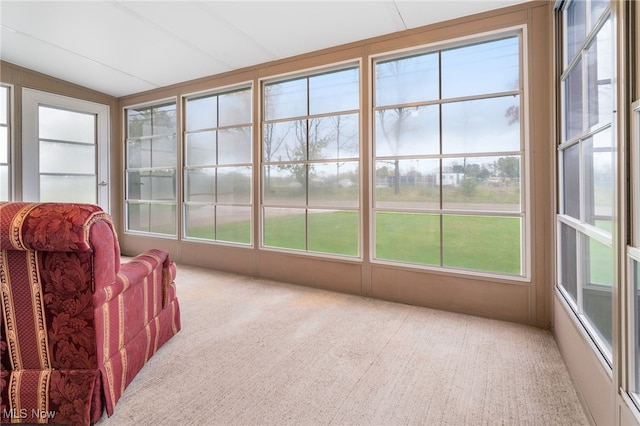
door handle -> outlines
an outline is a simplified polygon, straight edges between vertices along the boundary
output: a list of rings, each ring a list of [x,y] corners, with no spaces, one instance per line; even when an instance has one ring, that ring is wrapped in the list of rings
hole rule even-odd
[[[108,185],[107,182],[105,182],[104,180],[102,181],[97,185],[103,187]]]

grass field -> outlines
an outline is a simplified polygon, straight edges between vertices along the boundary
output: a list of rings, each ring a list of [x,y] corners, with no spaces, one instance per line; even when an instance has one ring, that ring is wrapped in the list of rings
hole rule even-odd
[[[376,216],[376,257],[380,259],[393,260],[414,263],[510,274],[521,274],[520,244],[521,227],[519,218],[478,216],[443,215],[408,213],[385,213],[379,212]]]
[[[442,233],[439,215],[404,213],[377,213],[376,218],[376,258],[404,262],[513,274],[521,274],[520,248],[520,218],[465,216],[442,216]],[[356,256],[358,252],[358,216],[356,212],[339,211],[335,212],[309,214],[307,227],[308,237],[308,248],[305,239],[305,214],[274,216],[265,221],[265,246]]]

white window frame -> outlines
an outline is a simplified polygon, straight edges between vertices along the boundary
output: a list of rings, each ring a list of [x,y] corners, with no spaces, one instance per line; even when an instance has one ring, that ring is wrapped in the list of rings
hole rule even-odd
[[[375,67],[375,61],[406,57],[414,54],[418,54],[464,46],[484,41],[488,41],[510,36],[518,36],[520,47],[520,72],[521,80],[520,84],[521,130],[521,147],[518,153],[521,157],[521,209],[519,215],[522,221],[520,254],[521,260],[521,274],[514,274],[450,268],[445,266],[437,266],[379,259],[375,258],[375,214],[377,210],[373,204],[375,188],[375,158],[373,150],[373,141],[369,144],[370,154],[368,159],[370,172],[368,177],[370,184],[370,227],[369,231],[370,239],[370,262],[376,264],[409,267],[425,270],[445,271],[458,274],[525,282],[531,282],[531,255],[532,251],[531,242],[531,217],[530,213],[531,179],[530,166],[531,156],[529,146],[530,133],[529,112],[528,37],[527,28],[524,24],[428,44],[370,56],[369,60],[372,65],[372,74],[371,78],[375,81],[375,75],[373,71]],[[374,115],[375,108],[372,95],[370,113]],[[470,153],[465,156],[474,157],[479,153]],[[440,153],[440,159],[448,156]],[[475,213],[473,211],[455,214]],[[497,217],[504,216],[496,213]],[[516,215],[507,215],[508,218]],[[461,156],[466,154],[455,154]]]
[[[254,177],[256,172],[255,161],[254,162],[256,148],[254,142],[255,127],[254,110],[254,85],[252,81],[234,85],[216,88],[215,90],[210,90],[183,95],[181,105],[183,113],[183,122],[181,136],[177,142],[180,145],[185,157],[180,168],[182,191],[181,203],[180,210],[181,208],[182,219],[179,228],[181,232],[181,238],[186,241],[195,241],[202,243],[236,246],[243,246],[254,247],[254,206],[255,181]],[[187,169],[186,160],[186,145],[187,135],[192,131],[187,131],[186,120],[187,108],[187,104],[189,100],[210,96],[220,96],[236,90],[249,90],[251,97],[251,121],[246,125],[251,126],[251,133],[252,149],[250,166],[251,168],[251,181],[250,200],[247,206],[251,209],[250,218],[250,243],[245,243],[233,242],[222,240],[191,237],[187,236],[187,214],[186,210],[189,204],[186,200],[186,179],[185,174]],[[218,206],[217,202],[211,204]]]
[[[123,203],[122,207],[124,216],[124,233],[126,234],[175,240],[180,239],[180,232],[177,231],[182,227],[183,218],[181,212],[182,183],[181,169],[182,160],[181,153],[181,119],[182,109],[178,98],[174,97],[169,97],[143,103],[124,106],[121,111],[122,115],[122,132],[124,148],[123,151],[123,163],[124,167],[123,171],[124,179],[122,199]],[[154,204],[173,204],[175,207],[175,221],[173,234],[167,234],[129,229],[129,219],[128,176],[127,178],[129,168],[127,164],[128,160],[128,110],[131,109],[160,107],[172,103],[175,105],[176,115],[176,126],[175,130],[176,148],[175,176],[176,180],[175,187],[176,195],[175,199],[171,202],[158,201]]]
[[[93,114],[97,115],[96,126],[97,184],[97,203],[105,212],[110,212],[110,173],[109,169],[110,161],[110,131],[109,127],[110,107],[107,105],[36,90],[23,87],[22,92],[23,142],[22,147],[22,200],[27,201],[40,201],[39,154],[39,106],[43,106]]]
[[[615,229],[610,235],[606,232],[586,222],[585,213],[586,212],[584,195],[586,191],[584,187],[583,152],[583,141],[610,128],[612,133],[612,138],[615,138],[615,117],[613,115],[610,123],[598,123],[594,126],[588,127],[584,122],[582,132],[568,140],[566,134],[566,99],[564,95],[565,85],[567,80],[563,78],[565,73],[573,63],[568,60],[564,38],[558,41],[562,46],[562,63],[560,91],[560,112],[562,119],[559,124],[561,142],[557,147],[558,180],[557,184],[558,196],[558,213],[556,217],[556,262],[557,266],[556,277],[557,289],[583,329],[585,334],[592,343],[596,352],[600,354],[602,363],[610,370],[613,365],[613,349],[600,335],[595,326],[584,311],[583,306],[583,289],[595,288],[584,282],[585,271],[589,264],[585,263],[584,244],[585,239],[590,238],[613,249]],[[580,218],[576,218],[564,213],[564,171],[562,159],[565,152],[568,148],[577,144],[579,149],[580,203]],[[576,273],[576,301],[569,293],[560,282],[562,277],[562,266],[560,248],[562,224],[568,226],[576,232],[576,257],[578,261]],[[612,25],[615,24],[610,6],[607,6],[597,22],[593,23],[588,29],[582,42],[582,46],[573,61],[579,56],[582,60],[586,47],[595,40],[607,19],[611,20]],[[584,77],[585,69],[582,64],[583,81],[581,88],[583,96],[583,121],[589,119],[584,109],[588,106],[587,86]],[[567,31],[567,18],[566,9],[561,9],[563,31]],[[612,93],[615,93],[615,83]]]
[[[263,193],[264,189],[263,171],[266,164],[263,157],[264,140],[263,135],[263,127],[265,122],[264,97],[265,85],[298,78],[311,78],[316,75],[324,73],[337,72],[351,68],[358,69],[359,87],[360,92],[366,78],[361,59],[352,59],[288,73],[268,77],[259,80],[260,114],[260,120],[254,125],[259,127],[259,143],[257,148],[259,159],[257,166],[254,170],[254,174],[258,174],[258,187],[254,189],[259,192],[258,220],[259,236],[259,248],[267,251],[299,254],[304,256],[355,260],[361,260],[363,256],[363,242],[364,238],[363,227],[363,185],[365,177],[362,171],[363,161],[363,129],[365,117],[363,113],[362,91],[359,95],[359,108],[351,112],[357,112],[359,121],[358,128],[359,139],[358,144],[359,189],[358,206],[354,208],[339,207],[342,211],[355,211],[358,217],[357,238],[358,251],[356,255],[334,253],[270,246],[264,244],[265,234],[265,207],[273,207],[269,205],[265,206]],[[307,211],[314,208],[308,204],[292,207],[303,209]],[[340,114],[350,113],[348,111],[341,111]]]
[[[640,355],[640,351],[636,351],[640,338],[640,315],[636,298],[635,281],[634,283],[635,273],[634,262],[640,263],[640,220],[638,216],[640,212],[640,148],[639,144],[640,138],[640,100],[632,104],[631,120],[630,173],[632,185],[630,192],[631,215],[629,221],[632,232],[630,244],[626,247],[627,289],[627,312],[628,330],[627,339],[628,343],[627,354],[628,360],[627,389],[635,405],[640,408],[640,392],[636,393],[635,389],[640,387],[638,380],[640,373],[636,366],[636,361]]]

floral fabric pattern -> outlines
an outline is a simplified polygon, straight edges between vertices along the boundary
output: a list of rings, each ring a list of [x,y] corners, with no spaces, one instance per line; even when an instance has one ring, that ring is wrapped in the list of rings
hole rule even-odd
[[[109,217],[99,206],[86,204],[46,203],[2,203],[0,207],[0,214],[4,220],[0,220],[0,236],[2,236],[2,249],[9,249],[4,246],[10,243],[14,249],[45,251],[87,251],[91,249],[88,239],[89,227],[85,226],[98,218],[111,222]],[[3,210],[10,207],[19,209],[13,216],[9,216],[11,212],[4,213]]]
[[[47,308],[47,318],[52,319],[48,323],[50,352],[54,355],[53,368],[97,368],[96,358],[95,331],[93,321],[91,282],[91,258],[87,253],[61,252],[41,252],[41,262],[43,266],[41,274],[44,287],[44,297]]]

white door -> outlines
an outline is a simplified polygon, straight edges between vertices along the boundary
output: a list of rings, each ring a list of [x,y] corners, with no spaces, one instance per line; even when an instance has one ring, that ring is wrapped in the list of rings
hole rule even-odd
[[[109,213],[110,202],[109,191],[109,106],[30,89],[23,89],[23,201],[53,201],[90,203],[99,205]]]

